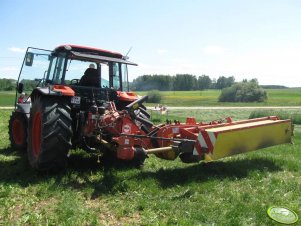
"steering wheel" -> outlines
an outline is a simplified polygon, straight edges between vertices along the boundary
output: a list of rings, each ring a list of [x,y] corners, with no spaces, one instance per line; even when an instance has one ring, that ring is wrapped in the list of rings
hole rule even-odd
[[[70,85],[78,85],[79,83],[79,79],[73,79],[70,81]]]

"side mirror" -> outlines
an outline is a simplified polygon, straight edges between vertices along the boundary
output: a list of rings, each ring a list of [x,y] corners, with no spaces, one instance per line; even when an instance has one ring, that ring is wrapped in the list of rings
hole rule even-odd
[[[30,52],[28,52],[26,53],[25,64],[27,66],[32,66],[34,58],[34,54]]]
[[[17,88],[17,92],[21,94],[23,92],[24,88],[24,84],[22,83],[18,83]]]

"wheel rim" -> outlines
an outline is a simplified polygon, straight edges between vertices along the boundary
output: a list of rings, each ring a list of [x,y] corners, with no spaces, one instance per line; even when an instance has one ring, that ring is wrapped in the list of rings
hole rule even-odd
[[[12,130],[13,138],[14,142],[18,145],[22,145],[24,142],[24,128],[23,124],[20,120],[16,119],[13,122],[12,126]]]
[[[36,157],[40,154],[41,142],[41,114],[40,112],[36,112],[34,116],[33,123],[32,134],[32,147],[34,156]]]

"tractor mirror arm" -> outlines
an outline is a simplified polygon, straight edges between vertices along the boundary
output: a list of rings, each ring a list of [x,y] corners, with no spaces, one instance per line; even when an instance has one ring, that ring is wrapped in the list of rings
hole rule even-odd
[[[20,82],[19,82],[17,86],[17,92],[21,94],[23,92],[24,88],[24,84]]]

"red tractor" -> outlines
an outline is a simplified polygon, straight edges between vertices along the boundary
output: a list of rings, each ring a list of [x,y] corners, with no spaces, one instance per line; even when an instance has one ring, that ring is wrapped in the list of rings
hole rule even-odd
[[[202,160],[213,160],[230,155],[253,150],[277,144],[287,143],[291,141],[292,126],[290,120],[280,120],[276,117],[270,117],[234,122],[229,118],[225,121],[202,123],[197,123],[194,118],[188,118],[184,124],[176,121],[156,126],[150,121],[150,117],[143,103],[148,96],[140,97],[129,90],[127,65],[137,65],[131,62],[122,54],[95,48],[73,45],[62,45],[51,51],[31,47],[27,49],[17,83],[16,102],[15,109],[12,113],[9,123],[9,135],[12,147],[21,150],[27,150],[30,165],[39,170],[58,170],[65,167],[69,150],[78,147],[95,154],[109,153],[120,159],[142,164],[149,153],[161,158],[172,160],[179,156],[183,162],[194,162]],[[24,92],[30,92],[28,97]]]

